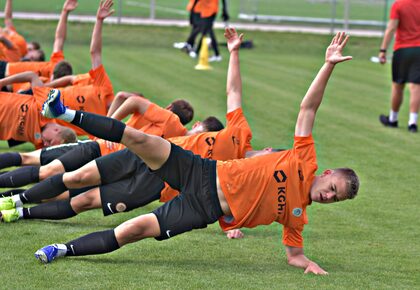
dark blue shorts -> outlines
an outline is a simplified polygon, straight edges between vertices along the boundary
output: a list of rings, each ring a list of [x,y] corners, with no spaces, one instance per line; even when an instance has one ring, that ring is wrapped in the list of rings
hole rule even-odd
[[[420,47],[412,47],[408,48],[404,48],[394,51],[392,62],[392,81],[399,84],[410,83],[420,84]]]

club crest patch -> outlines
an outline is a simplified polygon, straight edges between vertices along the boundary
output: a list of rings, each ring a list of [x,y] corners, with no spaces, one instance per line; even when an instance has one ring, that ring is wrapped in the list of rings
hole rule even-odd
[[[116,210],[119,212],[122,212],[126,210],[127,207],[125,203],[120,202],[120,204],[119,202],[116,206]]]
[[[301,216],[303,211],[302,210],[301,208],[294,208],[292,212],[292,213],[295,217],[299,217]]]
[[[34,134],[35,139],[40,139],[41,138],[41,134],[37,132],[37,133]]]

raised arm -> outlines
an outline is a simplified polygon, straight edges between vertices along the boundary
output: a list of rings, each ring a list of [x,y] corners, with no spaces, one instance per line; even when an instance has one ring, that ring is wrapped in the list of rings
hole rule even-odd
[[[303,248],[292,247],[286,246],[286,253],[288,264],[292,266],[305,269],[304,273],[307,274],[307,273],[311,273],[319,275],[324,275],[329,273],[322,269],[319,265],[312,261],[307,258],[304,254]]]
[[[77,76],[71,75],[67,75],[69,76],[64,76],[49,82],[44,84],[46,87],[55,88],[60,88],[68,86],[73,84],[73,82],[76,77]]]
[[[352,56],[342,56],[342,51],[346,44],[349,37],[343,32],[338,32],[332,40],[326,51],[325,60],[324,64],[311,84],[306,94],[301,103],[296,125],[295,130],[295,136],[309,136],[312,132],[315,119],[316,113],[322,101],[325,89],[332,72],[336,64],[342,62],[352,59]]]
[[[113,5],[113,0],[101,0],[99,7],[97,11],[97,17],[95,25],[93,30],[90,50],[91,56],[92,65],[92,69],[99,67],[102,63],[101,53],[102,51],[102,28],[104,19],[108,17],[114,13],[114,10],[111,9]]]
[[[392,39],[397,28],[399,23],[399,19],[390,19],[387,25],[386,31],[385,31],[383,39],[378,57],[381,64],[385,64],[386,62],[386,51]]]
[[[242,83],[240,74],[239,55],[239,49],[243,38],[243,34],[239,35],[239,36],[234,28],[226,28],[224,35],[227,41],[227,44],[230,55],[228,71],[227,76],[227,113],[233,111],[242,106]]]
[[[138,113],[142,115],[146,112],[151,103],[150,101],[140,96],[135,95],[131,94],[112,114],[111,117],[118,120],[122,120],[123,119],[129,115],[134,113]]]
[[[66,38],[67,32],[67,22],[69,13],[74,10],[77,6],[78,5],[77,0],[66,0],[63,6],[58,24],[56,30],[55,39],[53,47],[53,52],[58,52],[63,50],[64,44]]]
[[[4,24],[6,28],[9,28],[13,27],[12,10],[12,0],[6,0],[6,2],[4,12]]]
[[[14,83],[20,83],[29,82],[31,83],[31,87],[40,87],[44,86],[43,82],[39,79],[39,76],[34,72],[28,71],[9,76],[5,78],[1,79],[0,80],[0,86],[2,87],[13,84]]]

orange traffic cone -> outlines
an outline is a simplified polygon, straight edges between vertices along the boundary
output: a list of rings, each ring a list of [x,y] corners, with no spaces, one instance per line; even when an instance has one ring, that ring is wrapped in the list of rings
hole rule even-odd
[[[201,48],[199,54],[199,59],[198,63],[195,67],[196,70],[208,70],[213,69],[211,68],[213,67],[209,66],[208,55],[209,55],[208,48],[207,38],[203,38]]]

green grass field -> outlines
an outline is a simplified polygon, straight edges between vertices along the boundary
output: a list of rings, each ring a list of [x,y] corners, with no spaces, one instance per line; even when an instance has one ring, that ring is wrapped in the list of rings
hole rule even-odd
[[[229,0],[227,1],[231,19],[231,21],[238,21],[237,17],[239,12],[269,15],[282,15],[306,17],[313,17],[330,18],[332,9],[331,1],[307,0]],[[385,1],[370,1],[352,0],[350,3],[350,15],[351,19],[358,19],[382,21],[384,17],[385,5]],[[186,19],[187,15],[186,6],[189,0],[155,0],[155,16],[158,18],[181,19]],[[149,17],[150,13],[150,0],[114,0],[116,11],[121,7],[120,15],[132,17]],[[33,1],[30,6],[24,0],[14,0],[14,11],[53,13],[60,13],[63,1],[51,0]],[[79,14],[90,15],[94,14],[97,8],[97,0],[81,0],[77,9],[73,14]],[[343,18],[344,10],[344,0],[338,0],[336,10],[336,18]],[[0,1],[0,7],[4,7],[5,0]],[[390,4],[394,0],[389,0]]]
[[[304,231],[306,255],[317,262],[329,272],[329,276],[304,275],[302,270],[287,265],[281,239],[281,226],[276,224],[243,230],[246,236],[243,240],[227,240],[216,223],[206,229],[184,234],[165,242],[157,242],[152,239],[133,244],[107,255],[61,259],[47,266],[40,265],[32,255],[39,247],[56,242],[65,242],[91,232],[112,228],[130,218],[153,210],[158,203],[130,212],[104,218],[100,210],[92,211],[64,221],[21,221],[11,224],[0,224],[0,239],[1,289],[198,289],[414,289],[420,286],[419,270],[420,232],[418,226],[418,183],[420,134],[409,134],[406,129],[408,100],[403,105],[399,129],[388,129],[379,124],[378,115],[389,111],[390,65],[382,66],[369,62],[369,58],[377,53],[380,39],[354,38],[349,41],[346,53],[354,57],[353,61],[338,65],[327,89],[324,102],[319,111],[314,132],[320,172],[325,169],[342,166],[353,167],[361,177],[361,188],[357,199],[337,204],[325,205],[315,204],[309,207],[309,222]],[[104,63],[116,90],[141,91],[157,104],[164,105],[177,97],[187,98],[196,107],[196,120],[211,114],[224,119],[226,104],[225,90],[227,59],[226,48],[221,47],[224,62],[215,64],[212,71],[197,71],[193,69],[197,61],[172,48],[172,43],[186,38],[189,29],[105,25],[104,30]],[[245,38],[254,40],[255,50],[241,50],[241,67],[243,84],[244,110],[254,134],[253,144],[255,148],[291,146],[295,122],[301,99],[323,62],[324,51],[331,37],[302,34],[247,32]],[[65,49],[66,58],[74,65],[76,73],[85,73],[89,68],[89,44],[92,25],[71,23]],[[35,32],[48,53],[51,48],[56,23],[18,21],[15,26],[30,39],[34,39]],[[9,151],[3,141],[0,145],[2,151]],[[217,31],[218,41],[223,42],[221,31]],[[30,146],[22,145],[19,150],[31,150]]]

